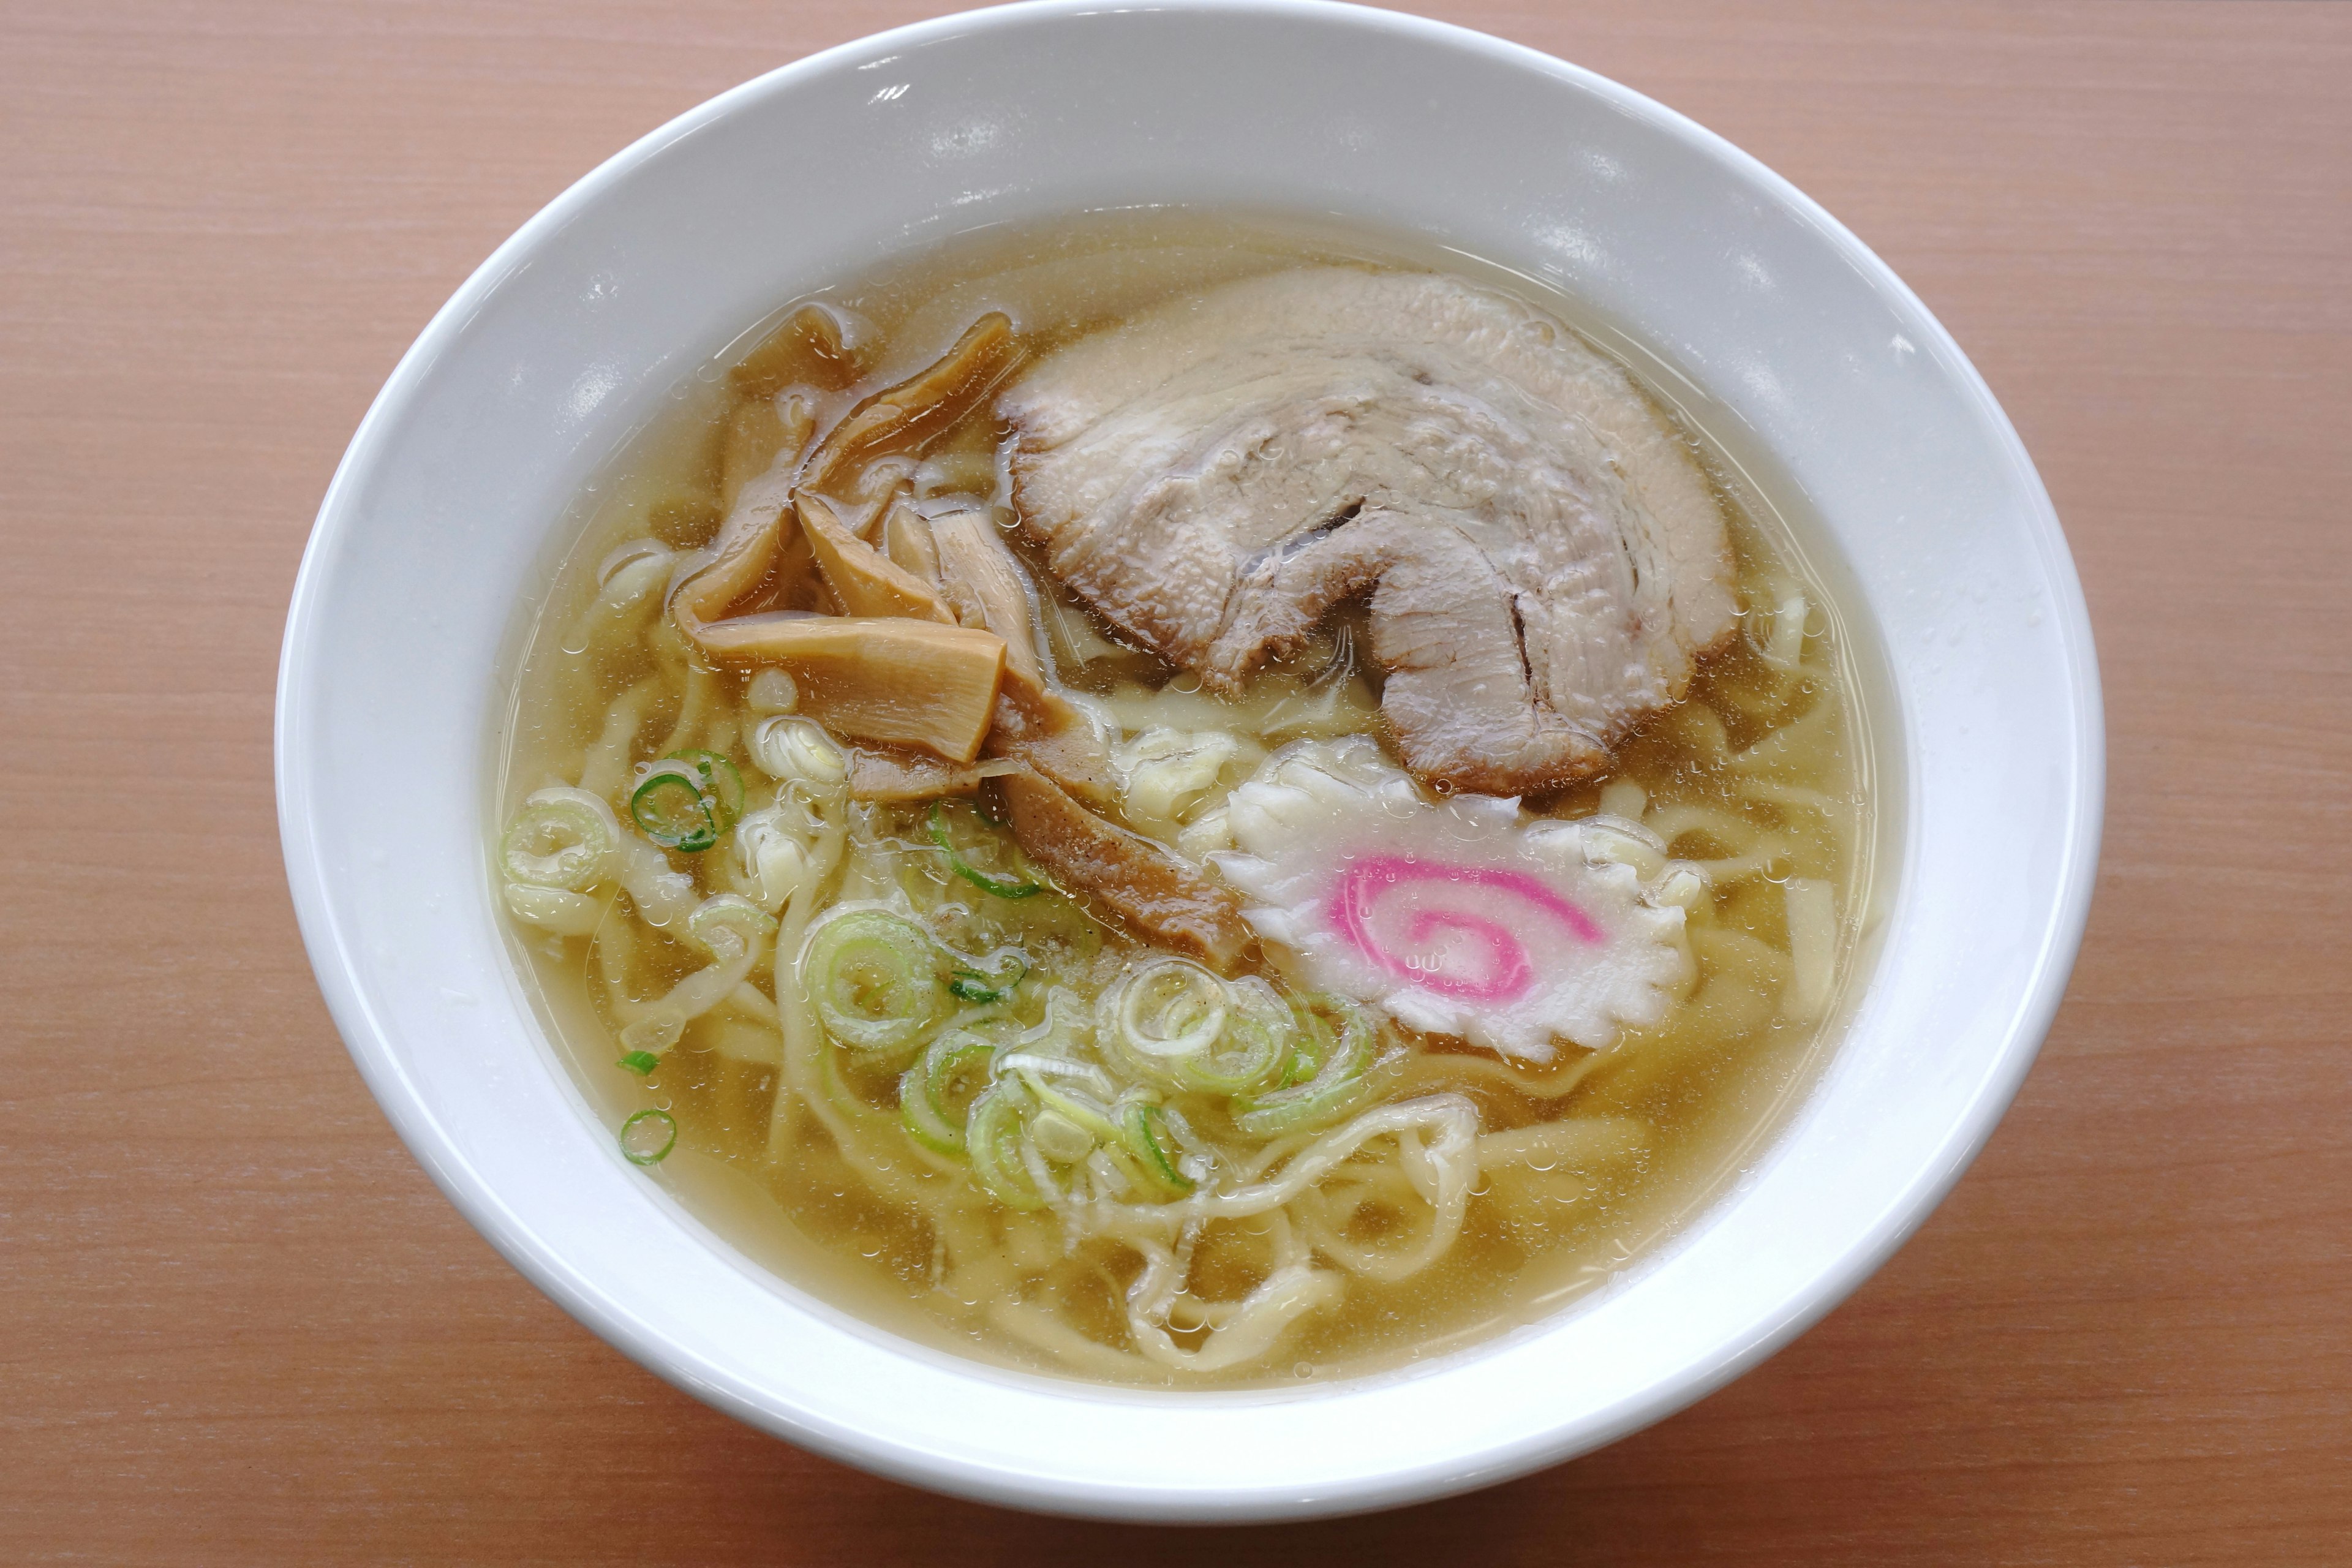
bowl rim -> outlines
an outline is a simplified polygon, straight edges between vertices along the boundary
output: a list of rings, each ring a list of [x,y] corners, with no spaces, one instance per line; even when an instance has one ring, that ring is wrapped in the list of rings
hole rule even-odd
[[[2065,804],[2064,874],[2002,1051],[1943,1146],[1948,1156],[1809,1289],[1801,1306],[1714,1357],[1688,1364],[1614,1419],[1366,1475],[1305,1502],[1265,1495],[1226,1500],[1037,1476],[1012,1466],[984,1467],[803,1421],[697,1375],[694,1363],[574,1274],[449,1146],[357,984],[354,959],[327,902],[325,867],[306,831],[310,799],[301,710],[326,557],[352,523],[348,499],[447,347],[492,291],[618,181],[687,136],[844,63],[982,29],[1099,13],[1097,0],[1023,0],[924,20],[847,41],[763,73],[690,108],[607,158],[534,214],[470,273],[402,355],[359,424],[322,498],[291,594],[278,668],[273,740],[281,845],[298,925],[324,1000],[356,1068],[403,1142],[459,1213],[520,1272],[600,1338],[680,1390],[777,1436],[875,1473],[977,1501],[1084,1517],[1234,1521],[1318,1517],[1416,1503],[1498,1483],[1616,1441],[1701,1399],[1776,1353],[1850,1296],[1926,1221],[1983,1148],[2035,1062],[2061,1002],[2085,931],[2103,831],[2105,751],[2101,689],[2087,603],[2048,491],[2004,410],[1948,330],[1888,265],[1819,204],[1752,155],[1677,111],[1582,66],[1458,25],[1333,0],[1155,0],[1150,10],[1316,23],[1466,54],[1566,82],[1708,160],[1809,226],[1877,292],[1912,314],[1926,338],[1916,346],[1945,367],[1995,438],[2031,506],[2026,522],[2046,574],[2075,705],[2074,790]]]

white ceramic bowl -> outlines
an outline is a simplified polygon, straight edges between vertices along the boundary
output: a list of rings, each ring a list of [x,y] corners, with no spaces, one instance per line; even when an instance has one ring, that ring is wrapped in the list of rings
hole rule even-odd
[[[1394,1504],[1489,1483],[1607,1443],[1717,1388],[1797,1334],[1878,1267],[1957,1179],[2017,1089],[2057,1005],[2084,921],[2101,814],[2102,734],[2089,625],[2059,527],[2030,461],[1993,399],[1945,331],[1883,263],[1799,192],[1709,132],[1610,81],[1496,39],[1378,10],[1264,1],[1114,11],[1056,2],[954,16],[849,45],[783,68],[685,114],[587,176],[504,244],[425,329],[362,425],[322,506],[289,616],[277,720],[280,813],[292,894],[322,988],[353,1057],[404,1140],[459,1208],[516,1266],[600,1335],[680,1387],[778,1436],[884,1473],[972,1498],[1069,1512],[1166,1520],[1293,1517]],[[915,244],[983,224],[1139,202],[1235,205],[1339,216],[1426,235],[1581,297],[1743,461],[1811,500],[1884,650],[1880,750],[1889,826],[1872,971],[1841,1051],[1756,1169],[1677,1239],[1553,1322],[1402,1377],[1273,1393],[1164,1394],[1108,1391],[983,1369],[871,1331],[743,1261],[620,1157],[538,1027],[497,927],[485,866],[493,747],[523,600],[544,582],[551,531],[584,479],[671,388],[777,302]]]

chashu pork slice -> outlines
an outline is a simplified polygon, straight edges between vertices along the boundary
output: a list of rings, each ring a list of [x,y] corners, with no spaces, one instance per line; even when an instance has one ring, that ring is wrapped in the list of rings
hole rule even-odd
[[[1304,637],[1336,602],[1370,591],[1374,654],[1388,672],[1381,701],[1409,767],[1425,779],[1483,793],[1516,795],[1603,773],[1615,745],[1647,715],[1682,697],[1698,657],[1734,627],[1733,567],[1722,510],[1688,447],[1621,368],[1528,304],[1448,277],[1314,266],[1229,283],[1083,338],[1039,361],[999,396],[998,412],[1014,427],[1011,468],[1021,524],[1057,575],[1136,640],[1226,692]]]

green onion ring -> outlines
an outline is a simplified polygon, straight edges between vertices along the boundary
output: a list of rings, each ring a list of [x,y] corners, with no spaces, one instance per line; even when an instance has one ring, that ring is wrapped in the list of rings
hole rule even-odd
[[[663,760],[684,763],[694,768],[699,776],[705,796],[709,800],[716,827],[722,835],[741,817],[746,790],[740,771],[729,758],[710,750],[696,748],[671,752]]]
[[[1296,1026],[1291,1036],[1290,1047],[1278,1068],[1274,1087],[1280,1090],[1308,1082],[1333,1050],[1337,1040],[1328,1025],[1302,1000],[1294,1000],[1290,1006]]]
[[[1244,1093],[1260,1087],[1277,1068],[1289,1062],[1295,1029],[1291,1011],[1264,981],[1249,977],[1233,984],[1237,1002],[1221,1037],[1209,1048],[1179,1059],[1174,1065],[1175,1077],[1185,1088],[1228,1096]]]
[[[1025,1110],[1024,1090],[1011,1082],[999,1082],[982,1094],[972,1104],[966,1121],[966,1145],[974,1175],[985,1191],[1005,1206],[1018,1211],[1042,1208],[1045,1201],[1022,1159],[1019,1146]]]
[[[1133,1157],[1132,1163],[1149,1183],[1169,1195],[1182,1195],[1192,1191],[1197,1184],[1178,1169],[1167,1132],[1168,1111],[1156,1102],[1139,1099],[1128,1101],[1120,1110],[1119,1125],[1122,1144]]]
[[[1033,1070],[1024,1070],[1019,1076],[1042,1110],[1056,1111],[1099,1144],[1118,1144],[1123,1137],[1110,1112],[1102,1106],[1064,1091],[1062,1088]]]
[[[995,1005],[1007,999],[1027,974],[1031,966],[1027,955],[1016,948],[1006,948],[990,955],[995,973],[961,965],[955,967],[947,987],[958,998],[979,1005]]]
[[[933,800],[928,816],[929,834],[934,844],[946,855],[952,873],[984,891],[998,897],[1015,899],[1030,897],[1044,889],[1038,881],[1015,875],[996,875],[973,866],[954,841],[945,813],[948,801]]]
[[[945,1101],[959,1075],[992,1059],[998,1048],[995,1044],[971,1030],[950,1030],[931,1042],[918,1063],[901,1077],[899,1088],[902,1123],[910,1136],[928,1148],[943,1154],[961,1155],[966,1152],[966,1128],[960,1121],[951,1119]]]
[[[623,1122],[618,1137],[624,1157],[639,1166],[650,1166],[659,1163],[670,1153],[677,1141],[677,1123],[668,1112],[658,1110],[643,1110],[630,1116]],[[658,1148],[650,1148],[651,1137],[665,1135]],[[636,1134],[635,1130],[643,1125],[652,1130],[649,1134]]]
[[[1164,1062],[1205,1051],[1223,1033],[1232,1011],[1230,991],[1223,982],[1202,966],[1183,959],[1165,956],[1144,965],[1126,979],[1115,1011],[1120,1043],[1145,1058]],[[1171,995],[1160,995],[1171,979],[1180,988]]]
[[[741,894],[718,894],[706,900],[692,911],[687,922],[687,933],[723,961],[740,956],[740,949],[733,952],[723,951],[716,937],[723,931],[746,949],[776,931],[779,921]]]
[[[878,909],[845,910],[822,921],[811,934],[800,965],[803,984],[829,1035],[856,1052],[877,1057],[914,1047],[937,1021],[944,1000],[938,980],[936,951],[929,937],[908,920]]]
[[[707,850],[718,842],[720,830],[716,811],[717,801],[701,769],[692,763],[666,760],[654,765],[630,794],[630,814],[646,838],[662,847],[692,854]]]
[[[1270,1137],[1325,1124],[1351,1109],[1370,1087],[1366,1076],[1372,1060],[1376,1032],[1369,1016],[1354,1003],[1328,994],[1302,998],[1296,1004],[1303,1023],[1314,1019],[1318,1009],[1338,1015],[1340,1025],[1337,1042],[1323,1057],[1309,1081],[1255,1096],[1237,1097],[1230,1103],[1237,1128],[1254,1137]]]
[[[617,825],[604,803],[587,792],[568,788],[551,788],[535,793],[526,800],[500,840],[500,864],[507,879],[518,885],[583,892],[617,874],[618,859]]]

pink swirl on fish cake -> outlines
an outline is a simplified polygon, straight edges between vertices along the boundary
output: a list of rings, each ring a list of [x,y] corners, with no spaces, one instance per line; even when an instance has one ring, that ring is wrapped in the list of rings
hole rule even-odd
[[[1603,932],[1587,914],[1531,873],[1515,869],[1423,861],[1412,856],[1381,855],[1355,861],[1340,873],[1327,909],[1331,923],[1356,952],[1391,976],[1429,990],[1478,1003],[1508,1003],[1528,993],[1537,980],[1526,946],[1500,921],[1462,910],[1419,910],[1405,929],[1408,940],[1423,945],[1440,931],[1456,931],[1484,945],[1487,961],[1482,973],[1454,976],[1423,967],[1382,944],[1370,927],[1374,906],[1388,889],[1421,883],[1466,884],[1509,892],[1549,917],[1583,943],[1600,943]]]

